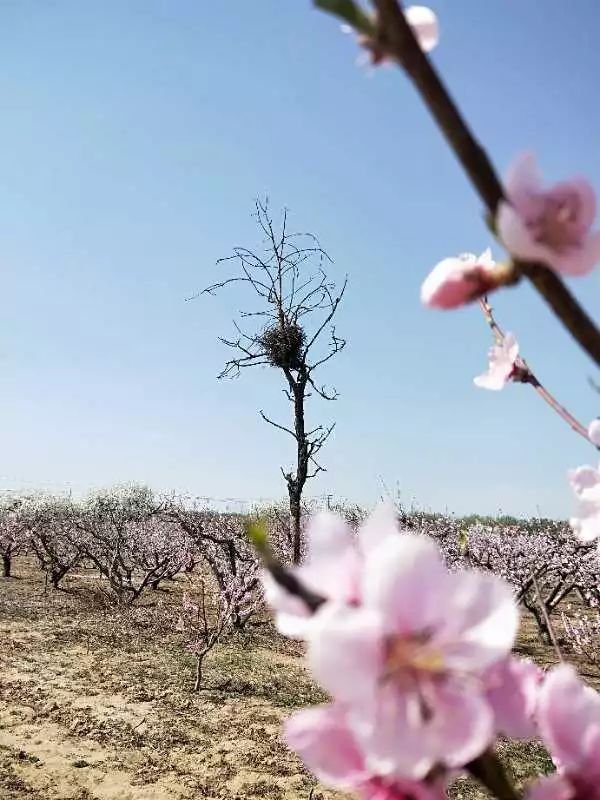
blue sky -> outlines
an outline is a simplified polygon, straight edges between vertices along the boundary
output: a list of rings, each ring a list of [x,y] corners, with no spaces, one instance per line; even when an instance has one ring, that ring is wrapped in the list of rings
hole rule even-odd
[[[232,383],[215,380],[226,354],[215,338],[230,333],[237,298],[225,295],[184,300],[220,275],[214,261],[237,244],[252,245],[259,240],[250,216],[254,196],[269,194],[273,208],[288,206],[293,227],[316,232],[335,261],[332,274],[350,281],[338,324],[349,345],[326,375],[342,393],[337,404],[310,403],[310,420],[338,420],[335,434],[322,456],[328,471],[309,490],[367,502],[377,499],[383,481],[399,487],[404,501],[437,510],[567,515],[572,506],[565,470],[595,456],[527,387],[512,385],[499,395],[475,389],[471,378],[484,368],[489,335],[477,308],[439,314],[419,307],[418,289],[429,268],[444,256],[491,245],[476,198],[402,73],[387,68],[370,77],[354,64],[358,51],[334,20],[312,9],[308,0],[102,2],[10,0],[0,5],[0,283],[1,293],[0,487],[72,487],[77,491],[129,480],[216,497],[274,497],[284,494],[278,465],[292,463],[288,439],[259,420],[259,407],[283,421],[289,412],[275,370],[257,370]],[[501,171],[522,149],[535,148],[549,180],[584,172],[600,190],[600,109],[598,98],[600,4],[593,0],[535,2],[531,0],[431,0],[441,22],[442,40],[433,58]],[[494,297],[498,319],[518,336],[524,353],[542,381],[585,423],[598,413],[599,398],[587,385],[595,370],[526,285]],[[571,284],[588,309],[598,312],[600,287],[597,274]]]

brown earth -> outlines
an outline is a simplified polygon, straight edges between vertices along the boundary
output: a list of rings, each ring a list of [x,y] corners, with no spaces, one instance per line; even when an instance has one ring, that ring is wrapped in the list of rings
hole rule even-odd
[[[13,579],[0,579],[0,796],[4,800],[176,800],[191,798],[253,798],[290,799],[334,800],[343,796],[320,787],[280,739],[281,724],[294,708],[319,702],[324,698],[304,669],[299,645],[279,637],[264,620],[222,643],[207,658],[202,691],[192,693],[193,659],[183,648],[176,634],[155,631],[148,623],[158,609],[177,603],[185,580],[172,581],[165,590],[146,594],[139,608],[128,614],[117,613],[103,602],[95,572],[84,569],[64,582],[66,591],[45,590],[43,575],[29,559],[16,559]],[[507,744],[500,748],[519,780],[551,765],[540,746]],[[538,642],[531,621],[525,619],[518,649],[545,665],[554,661],[553,651]],[[451,792],[456,799],[486,797],[472,783],[461,778]],[[588,678],[594,682],[598,679],[587,669]]]

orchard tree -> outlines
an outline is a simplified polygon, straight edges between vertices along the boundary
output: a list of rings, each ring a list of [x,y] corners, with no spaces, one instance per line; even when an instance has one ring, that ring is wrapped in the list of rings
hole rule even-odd
[[[148,487],[132,485],[101,492],[87,499],[75,521],[86,557],[92,561],[109,584],[113,600],[120,604],[128,605],[136,601],[147,587],[157,588],[162,580],[174,577],[190,561],[186,539],[180,536],[180,527],[162,515],[164,503]]]
[[[252,602],[260,588],[258,559],[246,536],[246,519],[237,514],[221,513],[200,507],[184,498],[173,497],[166,504],[165,514],[179,526],[182,537],[187,537],[189,553],[209,569],[229,610],[232,624],[237,628],[243,628],[254,609]],[[187,561],[192,568],[186,571],[192,572],[193,562]]]
[[[306,401],[313,393],[329,402],[338,398],[337,390],[321,385],[314,373],[343,349],[347,341],[338,336],[333,321],[347,284],[347,277],[339,289],[328,277],[325,267],[332,262],[313,234],[289,232],[285,209],[279,226],[273,221],[266,202],[256,200],[254,217],[264,238],[260,248],[253,250],[243,247],[235,247],[232,255],[217,262],[235,265],[235,274],[206,288],[203,293],[213,294],[218,290],[234,284],[241,284],[256,303],[240,313],[240,321],[234,321],[235,337],[219,340],[233,351],[218,378],[237,378],[243,369],[263,365],[279,369],[285,382],[284,392],[292,407],[292,427],[270,419],[261,409],[262,420],[290,435],[295,443],[295,467],[288,470],[282,469],[289,497],[293,562],[298,563],[301,555],[301,501],[306,482],[324,469],[317,457],[336,424],[309,426],[306,421]]]
[[[26,548],[29,538],[26,510],[28,506],[28,499],[5,494],[0,499],[0,555],[2,562],[2,576],[9,579],[12,574],[12,559]]]
[[[78,517],[79,509],[70,497],[39,496],[29,505],[28,516],[29,539],[31,547],[52,586],[56,589],[67,573],[80,562],[84,554],[84,546],[75,521]]]

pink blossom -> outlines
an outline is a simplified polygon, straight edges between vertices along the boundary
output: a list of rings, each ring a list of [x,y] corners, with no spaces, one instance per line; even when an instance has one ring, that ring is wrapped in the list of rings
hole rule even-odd
[[[494,665],[485,675],[486,697],[494,712],[495,718],[495,730],[513,738],[528,739],[536,735],[535,715],[538,695],[543,673],[531,660],[509,657]]]
[[[307,530],[307,558],[305,564],[290,569],[307,588],[329,599],[355,605],[359,600],[360,576],[365,553],[376,544],[381,530],[396,530],[396,516],[392,505],[382,504],[359,529],[358,537],[354,537],[351,528],[337,515],[327,512],[316,515],[311,521]],[[285,635],[295,638],[303,638],[312,622],[311,613],[302,600],[288,593],[273,580],[269,573],[265,572],[263,578],[266,599],[276,613],[276,624],[279,631]]]
[[[314,674],[336,701],[349,705],[348,720],[365,756],[367,767],[378,774],[420,779],[439,763],[451,769],[465,764],[483,752],[494,736],[494,712],[486,697],[482,674],[510,653],[519,620],[510,588],[498,578],[473,571],[448,572],[433,541],[423,536],[397,533],[393,528],[364,558],[360,591],[360,605],[351,606],[333,601],[324,605],[314,616],[308,635],[308,656]]]
[[[576,515],[570,519],[570,525],[581,541],[590,542],[600,537],[600,471],[590,466],[581,466],[569,472],[569,479],[573,490],[579,501],[579,507]]]
[[[593,444],[600,449],[600,419],[595,419],[588,425],[588,437]]]
[[[425,52],[429,52],[435,48],[439,41],[439,26],[436,14],[429,7],[415,5],[406,7],[404,13],[406,19],[413,31],[421,47]]]
[[[511,378],[515,370],[516,361],[518,357],[519,347],[517,340],[512,333],[506,333],[501,342],[491,347],[488,353],[489,363],[487,372],[475,378],[474,382],[477,387],[492,390],[501,390]]]
[[[600,231],[590,232],[596,213],[596,200],[594,190],[584,178],[577,178],[556,185],[548,189],[542,187],[534,154],[526,153],[517,158],[508,172],[505,189],[507,201],[500,204],[497,219],[497,227],[500,238],[511,254],[519,258],[543,262],[556,271],[568,275],[582,275],[592,270],[600,258]]]
[[[405,18],[422,49],[426,52],[432,51],[437,45],[439,41],[439,23],[436,15],[428,6],[407,6],[404,11]],[[393,57],[372,36],[360,33],[357,37],[358,43],[368,51],[370,62],[374,65],[379,65],[383,63],[392,61]],[[354,33],[354,29],[350,25],[344,24],[341,29],[346,33]],[[362,57],[358,62],[362,64]]]
[[[595,615],[588,613],[577,612],[573,615],[566,615],[563,611],[561,615],[564,631],[573,650],[587,659],[592,664],[600,668],[600,649],[597,648],[600,641],[600,612],[596,611]]]
[[[496,284],[494,273],[495,263],[491,255],[491,251],[487,249],[478,257],[470,253],[461,254],[457,257],[446,258],[437,264],[422,284],[421,291],[421,300],[424,305],[434,308],[451,309],[465,304],[495,288]]]
[[[527,800],[575,800],[576,796],[573,790],[565,780],[560,775],[550,775],[552,776],[542,778],[536,782],[533,786],[527,793]],[[583,796],[580,800],[587,800]]]
[[[343,708],[338,703],[300,711],[287,721],[285,728],[285,738],[289,746],[295,750],[318,779],[333,787],[357,791],[362,800],[441,800],[446,796],[440,779],[433,784],[395,778],[391,779],[372,773],[367,767],[359,746],[348,725]]]
[[[539,782],[529,794],[530,800],[600,800],[600,695],[580,681],[574,669],[568,665],[560,665],[552,670],[546,678],[539,694],[538,719],[540,733],[557,766],[557,775]]]

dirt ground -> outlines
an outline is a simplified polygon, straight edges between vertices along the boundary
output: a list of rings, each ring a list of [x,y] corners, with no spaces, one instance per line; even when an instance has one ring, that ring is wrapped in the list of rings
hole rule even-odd
[[[65,582],[66,591],[45,590],[43,575],[28,559],[16,559],[13,579],[0,579],[0,796],[4,800],[179,800],[186,798],[271,798],[275,800],[306,798],[333,800],[344,796],[319,787],[280,739],[281,722],[296,708],[324,700],[304,669],[299,645],[281,638],[264,622],[220,645],[207,657],[203,690],[192,693],[193,658],[185,652],[175,634],[149,634],[148,619],[158,604],[176,603],[184,585],[182,579],[171,582],[164,591],[148,593],[139,609],[123,617],[101,603],[94,572],[83,570]],[[539,745],[507,745],[502,749],[520,779],[551,765]],[[531,625],[525,625],[518,649],[544,664],[552,663],[553,652],[538,643]],[[454,798],[486,797],[468,781],[460,779],[451,792]]]

